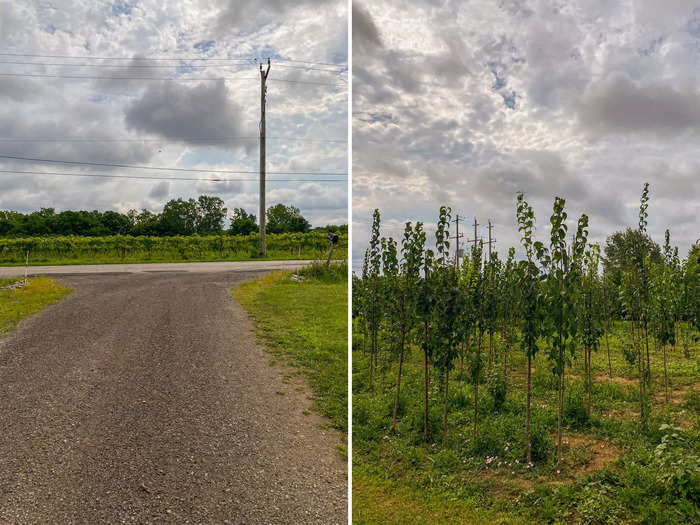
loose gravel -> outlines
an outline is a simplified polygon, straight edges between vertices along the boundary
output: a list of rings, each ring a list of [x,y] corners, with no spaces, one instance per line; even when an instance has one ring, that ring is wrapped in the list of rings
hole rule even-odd
[[[59,279],[75,291],[69,297],[24,321],[0,343],[0,523],[227,523],[236,524],[347,523],[347,465],[337,451],[342,435],[321,426],[329,421],[310,412],[309,393],[283,381],[280,369],[269,365],[270,357],[254,341],[250,319],[228,293],[236,281],[250,279],[257,273],[227,272],[212,273],[133,273],[70,276]]]

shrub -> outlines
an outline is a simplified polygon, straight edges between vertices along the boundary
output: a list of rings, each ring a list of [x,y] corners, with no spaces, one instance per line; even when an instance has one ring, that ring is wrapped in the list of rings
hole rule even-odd
[[[486,382],[487,389],[492,398],[494,408],[497,412],[501,409],[505,401],[508,387],[507,378],[503,371],[500,367],[494,366],[487,373],[487,384]]]

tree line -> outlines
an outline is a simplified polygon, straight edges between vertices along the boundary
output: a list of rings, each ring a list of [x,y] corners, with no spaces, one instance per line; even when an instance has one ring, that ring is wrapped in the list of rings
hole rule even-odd
[[[422,223],[407,223],[401,242],[380,236],[380,212],[375,209],[369,246],[365,252],[361,275],[353,277],[353,316],[368,356],[367,380],[371,390],[378,371],[395,367],[394,400],[390,429],[394,432],[400,412],[402,371],[406,354],[413,345],[421,350],[424,369],[423,399],[410,400],[423,405],[423,435],[429,437],[430,383],[437,380],[442,398],[442,432],[447,438],[450,374],[458,365],[473,388],[472,432],[475,442],[479,436],[479,386],[485,384],[497,409],[504,401],[510,384],[508,363],[513,351],[522,352],[526,358],[524,445],[527,464],[533,460],[530,429],[532,365],[536,354],[544,353],[555,378],[557,397],[556,449],[558,462],[562,460],[562,417],[567,368],[575,357],[584,362],[584,404],[589,418],[592,407],[591,354],[605,347],[610,378],[613,374],[608,337],[615,322],[620,322],[630,338],[623,351],[628,362],[637,368],[641,427],[645,429],[649,420],[651,393],[650,344],[663,351],[663,383],[668,403],[667,349],[682,345],[687,349],[691,330],[700,330],[700,304],[697,284],[700,267],[700,245],[694,244],[685,260],[680,259],[677,248],[672,247],[667,229],[663,249],[647,235],[649,189],[646,183],[641,196],[638,226],[609,236],[604,249],[588,240],[589,220],[585,213],[578,218],[573,236],[569,231],[564,198],[554,198],[547,244],[534,239],[535,213],[523,194],[517,194],[516,217],[525,257],[517,261],[512,247],[504,260],[495,251],[486,257],[483,242],[475,244],[459,265],[450,253],[451,208],[441,206],[435,234],[435,249],[428,249]],[[494,344],[497,333],[502,345]],[[380,368],[380,354],[385,364]]]
[[[226,233],[232,235],[249,235],[259,231],[256,216],[241,208],[235,208],[230,217],[222,199],[214,196],[201,195],[196,199],[174,199],[167,202],[159,214],[145,209],[121,213],[114,211],[85,210],[56,212],[54,208],[42,208],[38,211],[26,214],[13,211],[0,211],[0,236],[8,237],[41,236],[51,235],[64,236],[72,235],[93,237],[115,235],[148,236],[161,236],[218,235]],[[278,204],[267,209],[266,233],[303,233],[311,231],[312,227],[308,220],[302,216],[299,209],[290,205]],[[337,226],[329,225],[322,229],[339,233],[347,233],[347,225]],[[230,225],[225,229],[225,222],[228,217]]]

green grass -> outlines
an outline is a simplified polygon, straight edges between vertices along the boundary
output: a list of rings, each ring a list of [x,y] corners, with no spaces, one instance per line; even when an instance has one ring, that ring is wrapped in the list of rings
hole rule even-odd
[[[347,264],[344,271],[333,267],[327,271],[318,266],[300,271],[306,274],[306,279],[301,283],[290,279],[291,274],[287,272],[270,273],[257,280],[246,282],[233,289],[232,293],[253,316],[261,339],[273,354],[305,372],[313,390],[315,408],[324,415],[329,417],[334,427],[344,432],[348,432],[347,409],[348,396],[347,329],[348,293]]]
[[[40,311],[47,306],[55,303],[72,291],[52,279],[45,277],[32,277],[24,287],[17,289],[0,289],[0,336],[3,335],[23,319]],[[16,278],[0,279],[0,288],[22,279]]]
[[[555,464],[556,384],[544,352],[537,355],[533,376],[532,425],[534,465],[531,469],[524,464],[525,356],[515,346],[508,358],[508,388],[504,404],[497,406],[484,378],[479,387],[479,432],[476,441],[472,432],[474,390],[458,360],[450,377],[449,394],[448,438],[443,437],[444,390],[435,369],[431,369],[429,440],[423,440],[423,354],[419,347],[411,346],[404,367],[397,432],[390,432],[398,360],[387,353],[387,342],[380,336],[379,370],[371,389],[368,380],[369,359],[361,333],[355,333],[353,344],[353,523],[484,523],[700,523],[700,365],[697,332],[691,334],[687,357],[680,348],[668,353],[668,368],[673,400],[667,408],[663,400],[662,351],[651,348],[653,407],[648,431],[639,430],[638,382],[636,368],[625,360],[621,346],[626,343],[625,327],[619,324],[610,340],[613,380],[609,379],[605,342],[593,356],[593,405],[591,418],[585,415],[582,356],[567,367],[564,418],[564,465]],[[662,454],[655,454],[665,435],[674,442]],[[496,335],[496,354],[502,353],[502,340]],[[673,430],[660,428],[666,423],[679,426]],[[488,456],[497,458],[487,465]],[[486,351],[483,366],[488,367]]]
[[[420,490],[415,487],[382,479],[367,473],[361,469],[353,469],[353,523],[360,525],[375,525],[404,524],[408,523],[446,525],[450,524],[469,525],[480,525],[486,523],[502,525],[524,525],[529,522],[521,517],[507,515],[494,509],[479,509],[471,497],[460,497],[457,493],[445,498],[445,493]]]

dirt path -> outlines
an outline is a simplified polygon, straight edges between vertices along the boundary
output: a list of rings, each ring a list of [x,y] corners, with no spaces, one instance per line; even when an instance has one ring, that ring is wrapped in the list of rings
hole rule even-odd
[[[252,278],[253,273],[153,273],[72,276],[60,279],[76,291],[62,302],[25,321],[0,344],[0,523],[347,523],[347,466],[337,453],[338,433],[319,430],[322,417],[302,414],[310,405],[307,395],[282,382],[279,371],[268,366],[269,358],[254,342],[248,317],[227,293],[236,281]]]

